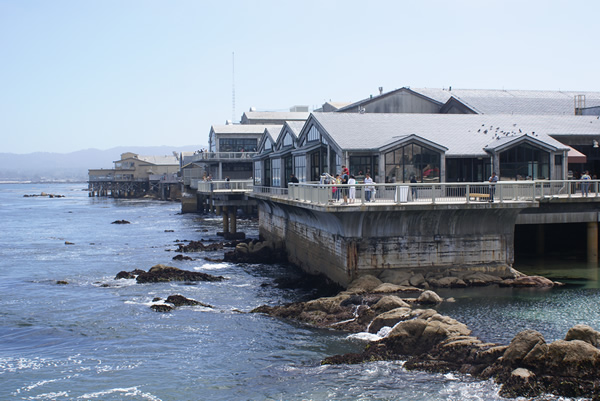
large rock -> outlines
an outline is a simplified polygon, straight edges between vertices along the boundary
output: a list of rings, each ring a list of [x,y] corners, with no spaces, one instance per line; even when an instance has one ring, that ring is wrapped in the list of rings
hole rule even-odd
[[[499,283],[500,286],[511,287],[538,287],[542,288],[547,287],[553,287],[556,283],[551,280],[544,277],[538,276],[524,276],[511,279],[507,279],[500,282]]]
[[[600,367],[600,350],[588,343],[580,340],[564,341],[566,340],[557,340],[549,345],[547,353],[546,364],[547,373],[556,376],[578,377],[588,379],[599,379],[598,370]]]
[[[461,278],[467,285],[472,286],[485,286],[493,284],[497,284],[503,280],[499,277],[494,275],[487,274],[480,272],[470,272],[461,276]]]
[[[578,324],[569,330],[566,335],[565,338],[566,341],[576,340],[580,340],[588,343],[597,348],[599,347],[600,343],[600,332],[596,331],[589,326],[582,324]]]
[[[443,300],[438,294],[433,291],[429,290],[427,290],[420,294],[416,301],[417,303],[422,304],[438,304],[442,302],[443,302]]]
[[[418,273],[410,277],[409,281],[410,285],[417,287],[423,286],[426,282],[425,278],[422,273]]]
[[[149,271],[140,273],[136,278],[137,283],[152,283],[176,281],[205,281],[212,282],[225,280],[223,276],[215,276],[204,273],[184,270],[169,266],[158,264],[149,269]]]
[[[372,291],[376,288],[383,284],[381,280],[376,277],[372,275],[364,275],[354,280],[348,285],[347,292],[358,293],[363,293]]]
[[[514,367],[521,366],[521,363],[529,356],[529,362],[537,359],[547,351],[547,345],[542,334],[533,330],[526,330],[517,334],[512,340],[502,358],[502,363],[507,366]]]
[[[387,295],[382,297],[379,301],[372,306],[372,309],[380,313],[386,312],[398,308],[402,308],[400,307],[407,308],[411,306],[398,296],[391,295]]]
[[[192,299],[187,298],[179,294],[174,294],[176,295],[172,295],[168,296],[165,302],[172,304],[176,307],[183,306],[201,306],[205,307],[212,308],[212,306]]]
[[[441,288],[462,288],[467,287],[466,282],[461,279],[457,277],[449,276],[450,277],[445,277],[437,279],[430,280],[429,283],[432,287]]]
[[[393,284],[385,282],[372,290],[372,293],[410,293],[417,294],[423,292],[423,290],[419,288],[410,286]]]
[[[224,254],[224,260],[229,262],[240,263],[260,263],[264,264],[285,263],[287,260],[287,256],[284,249],[280,248],[274,249],[267,241],[256,241],[244,242],[237,244],[234,250]]]
[[[404,321],[410,318],[412,310],[408,307],[400,307],[385,312],[380,314],[375,317],[368,327],[368,331],[373,334],[378,333],[381,328],[386,327],[393,327],[399,322]]]
[[[384,270],[379,276],[380,280],[385,283],[389,283],[399,285],[408,285],[409,279],[413,276],[413,272],[409,272],[405,271],[391,269],[389,270]]]
[[[399,323],[394,327],[387,337],[380,341],[394,354],[397,355],[415,355],[425,353],[429,351],[436,345],[449,336],[446,324],[436,320],[431,321],[418,318]]]

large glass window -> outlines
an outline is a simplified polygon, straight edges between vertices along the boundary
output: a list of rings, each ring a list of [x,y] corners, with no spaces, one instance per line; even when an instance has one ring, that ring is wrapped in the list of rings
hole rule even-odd
[[[310,154],[310,162],[311,160],[310,167],[311,173],[310,177],[311,181],[319,181],[321,173],[320,153],[321,152],[317,151]]]
[[[476,182],[487,181],[491,173],[491,159],[487,158],[446,158],[446,182]]]
[[[255,152],[257,145],[257,139],[245,138],[219,138],[219,152]]]
[[[284,138],[283,141],[283,146],[292,146],[293,144],[293,139],[291,134],[287,133]]]
[[[356,177],[356,179],[360,180],[364,179],[365,174],[369,173],[371,177],[374,178],[378,175],[378,164],[379,156],[350,156],[349,161],[349,167],[350,173]]]
[[[277,158],[271,160],[272,182],[272,186],[276,187],[280,187],[281,185],[281,159]]]
[[[295,156],[294,159],[294,165],[295,175],[301,183],[306,181],[306,156],[302,155],[303,156]]]
[[[271,184],[271,163],[270,159],[266,159],[264,162],[264,185],[266,186],[270,186]]]
[[[385,182],[410,182],[412,176],[414,176],[418,182],[440,182],[440,174],[441,156],[438,152],[417,144],[408,144],[385,154]]]
[[[254,185],[258,186],[262,185],[262,161],[258,161],[254,162]]]
[[[309,131],[308,136],[307,134],[307,139],[309,142],[312,141],[316,141],[320,139],[320,134],[317,128],[313,126],[312,126]]]
[[[528,144],[521,144],[505,151],[499,154],[500,166],[500,170],[499,175],[501,179],[506,180],[537,179],[550,179],[550,168],[549,163],[550,153]]]

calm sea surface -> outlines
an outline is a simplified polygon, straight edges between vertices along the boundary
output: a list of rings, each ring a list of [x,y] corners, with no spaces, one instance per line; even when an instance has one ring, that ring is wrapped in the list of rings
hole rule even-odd
[[[405,371],[399,361],[349,366],[319,366],[320,359],[335,354],[360,351],[365,343],[338,332],[316,329],[247,312],[262,304],[274,305],[304,299],[310,295],[299,290],[278,289],[274,280],[298,274],[286,265],[238,265],[205,261],[203,257],[222,258],[222,251],[194,255],[195,261],[172,261],[178,240],[216,241],[221,219],[179,214],[180,204],[142,200],[89,199],[84,184],[0,184],[0,400],[431,400],[499,400],[498,387],[491,381],[482,382],[457,374],[433,374]],[[471,289],[440,292],[443,297],[453,296],[457,302],[443,304],[437,309],[467,324],[481,339],[507,344],[518,331],[530,328],[542,332],[548,342],[564,337],[567,329],[580,322],[600,330],[598,267],[574,262],[519,261],[516,268],[566,281],[572,285],[552,290]],[[189,285],[178,283],[136,285],[133,280],[113,280],[119,270],[147,269],[159,263],[226,277],[222,282]],[[150,310],[151,299],[179,293],[215,307],[183,307],[166,314]],[[256,223],[240,221],[238,227],[250,236],[257,236]],[[65,198],[23,197],[43,192],[65,195]],[[128,225],[110,224],[117,219],[131,221]],[[68,285],[57,285],[58,280],[67,281]]]

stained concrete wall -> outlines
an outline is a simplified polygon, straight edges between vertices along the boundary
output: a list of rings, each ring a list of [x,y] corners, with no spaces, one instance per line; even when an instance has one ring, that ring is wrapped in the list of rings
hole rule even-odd
[[[285,247],[289,260],[309,273],[322,273],[343,286],[362,274],[378,274],[385,269],[400,269],[413,271],[452,270],[504,271],[514,262],[514,223],[523,206],[497,207],[485,205],[458,208],[449,206],[431,205],[420,208],[375,207],[341,211],[337,212],[318,208],[306,208],[284,203],[269,201],[259,201],[259,229],[262,236],[277,246]]]

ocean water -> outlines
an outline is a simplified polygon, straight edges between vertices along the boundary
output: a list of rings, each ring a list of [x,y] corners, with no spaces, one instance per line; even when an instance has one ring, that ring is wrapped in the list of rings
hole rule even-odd
[[[344,333],[307,327],[296,323],[247,312],[262,304],[274,305],[305,299],[312,295],[300,289],[279,289],[274,282],[278,279],[296,277],[298,273],[287,265],[241,265],[207,261],[203,258],[221,259],[223,251],[192,254],[194,261],[172,261],[179,240],[219,241],[220,218],[179,213],[180,204],[147,200],[119,200],[88,197],[85,184],[0,184],[0,400],[499,400],[497,384],[457,374],[435,374],[405,371],[402,362],[382,362],[348,366],[320,366],[320,360],[330,355],[360,351],[366,343]],[[549,265],[523,264],[524,268],[567,279],[570,285],[554,290],[475,289],[444,291],[441,295],[456,298],[456,302],[439,305],[439,311],[467,323],[481,339],[506,344],[522,329],[537,329],[550,341],[561,338],[572,325],[582,322],[600,330],[598,267],[568,262]],[[113,280],[119,270],[147,269],[159,263],[226,277],[222,282],[188,284],[180,283],[137,284],[132,280]],[[158,313],[149,309],[153,298],[181,294],[214,307],[181,307],[169,313]],[[251,236],[257,236],[256,222],[243,220],[237,226]],[[66,195],[62,198],[23,197],[43,192]],[[110,224],[116,220],[131,221],[129,225]]]

